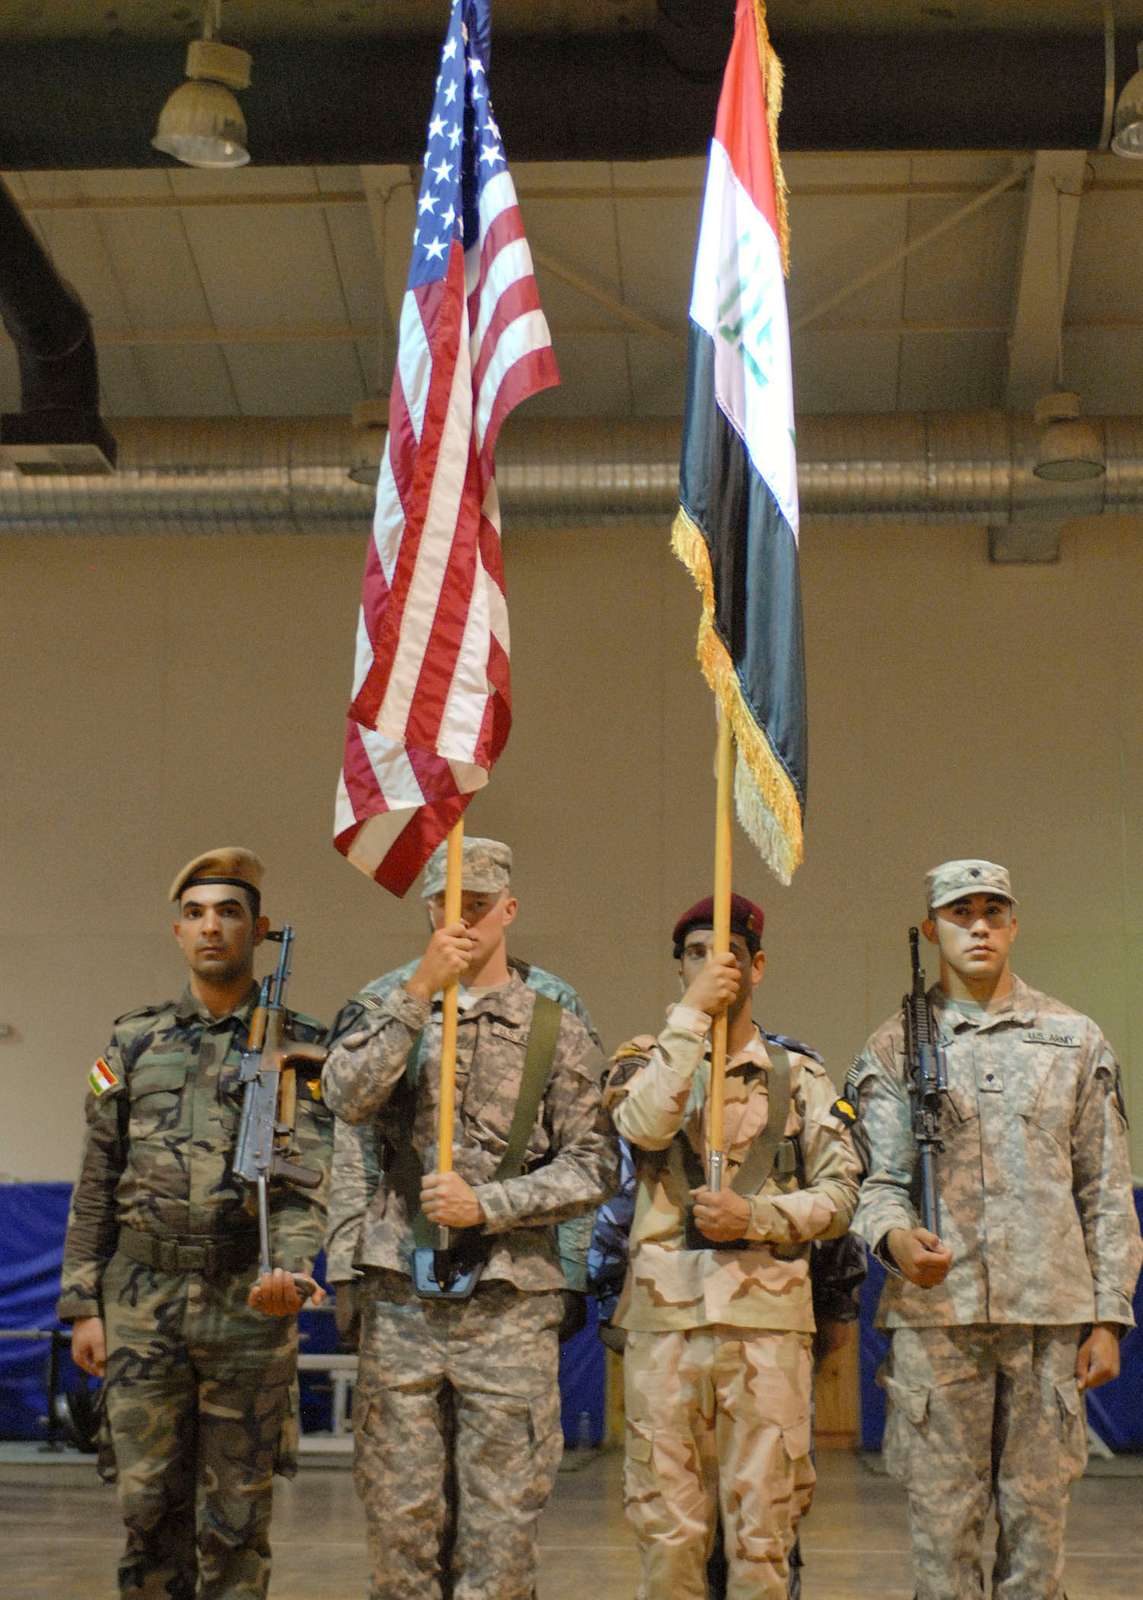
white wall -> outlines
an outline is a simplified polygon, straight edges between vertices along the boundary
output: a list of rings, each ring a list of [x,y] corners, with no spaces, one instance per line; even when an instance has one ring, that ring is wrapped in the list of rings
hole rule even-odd
[[[4,607],[0,977],[0,1068],[7,1091],[0,1127],[0,1174],[21,1178],[71,1177],[78,1157],[85,1076],[117,1012],[173,993],[182,980],[164,896],[172,872],[194,852],[226,842],[252,845],[268,862],[267,912],[298,925],[293,1003],[326,1018],[362,982],[417,951],[422,935],[419,901],[396,902],[349,867],[328,844],[364,539],[288,536],[0,539]],[[907,979],[906,926],[920,915],[922,873],[942,857],[977,853],[1009,864],[1021,902],[1020,971],[1098,1018],[1122,1056],[1137,1124],[1143,1124],[1143,999],[1139,982],[1143,899],[1143,757],[1137,732],[1143,700],[1141,521],[1092,520],[1066,532],[1056,568],[992,568],[981,529],[807,525],[802,540],[813,765],[806,862],[788,891],[775,885],[738,835],[736,882],[768,909],[765,1019],[818,1045],[839,1079],[869,1030],[898,1003]],[[580,986],[609,1045],[655,1024],[674,987],[667,935],[677,912],[710,887],[713,723],[710,698],[691,659],[698,598],[668,548],[666,526],[510,529],[506,542],[514,641],[515,731],[490,788],[469,808],[468,827],[513,843],[522,908],[515,948]],[[1135,1131],[1135,1167],[1143,1172],[1143,1135]]]

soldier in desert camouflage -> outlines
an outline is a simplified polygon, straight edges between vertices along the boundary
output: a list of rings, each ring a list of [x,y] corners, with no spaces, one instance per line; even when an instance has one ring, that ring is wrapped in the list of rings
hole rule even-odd
[[[617,1053],[605,1095],[616,1127],[635,1151],[637,1188],[627,1277],[612,1321],[625,1331],[626,1439],[625,1502],[642,1557],[642,1600],[705,1600],[705,1565],[720,1514],[725,1537],[728,1600],[786,1600],[788,1558],[798,1519],[809,1506],[815,1476],[810,1456],[813,1317],[809,1268],[810,1241],[844,1235],[857,1200],[859,1165],[849,1133],[852,1115],[841,1106],[821,1064],[791,1040],[788,1051],[754,1024],[750,1005],[764,969],[761,909],[736,894],[731,901],[731,953],[713,956],[712,901],[699,902],[679,919],[673,935],[684,993],[657,1039],[639,1038]],[[727,1162],[724,1186],[715,1194],[705,1183],[709,1025],[725,1009],[728,1013],[725,1127]],[[730,1185],[753,1151],[759,1179],[741,1195]],[[787,1107],[766,1139],[771,1108]]]
[[[939,983],[929,991],[947,1071],[937,1170],[941,1237],[919,1225],[917,1148],[913,1138],[900,1013],[889,1019],[867,1042],[849,1075],[870,1147],[869,1172],[854,1226],[890,1270],[877,1320],[892,1333],[892,1352],[882,1377],[890,1401],[884,1448],[889,1471],[907,1485],[917,1595],[923,1600],[976,1600],[983,1594],[982,1535],[990,1505],[1000,1525],[991,1591],[996,1600],[1061,1600],[1067,1491],[1087,1459],[1083,1393],[1118,1375],[1120,1336],[1133,1325],[1132,1296],[1142,1254],[1133,1204],[1119,1071],[1110,1047],[1092,1020],[1022,982],[1009,967],[1017,923],[1009,873],[991,861],[948,861],[927,874],[925,935],[940,952]]]
[[[557,1381],[558,1344],[565,1280],[557,1258],[554,1225],[593,1209],[615,1186],[616,1156],[600,1097],[601,1054],[581,1019],[555,1005],[545,1088],[527,1138],[522,1173],[494,1179],[508,1139],[543,998],[508,966],[506,938],[518,905],[510,890],[511,852],[498,841],[470,838],[464,841],[462,921],[443,926],[444,847],[429,861],[423,887],[434,931],[413,973],[379,993],[363,993],[343,1011],[323,1077],[324,1095],[339,1118],[374,1133],[375,1181],[350,1142],[365,1215],[352,1255],[362,1273],[360,1366],[354,1401],[355,1481],[366,1510],[374,1600],[530,1600],[534,1589],[536,1524],[552,1487],[562,1448]],[[417,1213],[483,1245],[483,1273],[470,1299],[419,1298],[409,1272]],[[441,1012],[433,999],[453,978],[460,981],[453,1172],[435,1173]],[[416,1158],[411,1189],[400,1180],[411,1148]]]
[[[191,973],[181,999],[120,1016],[104,1054],[91,1070],[83,1162],[69,1217],[58,1314],[73,1323],[72,1354],[84,1371],[105,1376],[106,1413],[128,1546],[119,1567],[120,1592],[139,1600],[254,1600],[268,1591],[272,1473],[293,1471],[296,1435],[293,1409],[300,1298],[291,1274],[309,1272],[323,1234],[325,1185],[306,1190],[276,1181],[270,1190],[275,1271],[259,1277],[257,1223],[231,1167],[242,1103],[238,1069],[258,991],[253,975],[254,950],[269,929],[260,909],[261,861],[246,849],[226,848],[197,857],[176,876],[169,895],[179,909],[174,931]],[[303,1165],[328,1166],[333,1119],[300,1082],[294,1151]],[[290,1037],[310,1041],[321,1038],[321,1025],[291,1013]]]

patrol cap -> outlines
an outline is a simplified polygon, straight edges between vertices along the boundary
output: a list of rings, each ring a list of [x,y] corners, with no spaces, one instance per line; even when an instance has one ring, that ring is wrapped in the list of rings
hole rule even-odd
[[[462,891],[484,894],[498,894],[509,889],[512,865],[512,852],[508,845],[494,839],[465,836],[463,843],[462,874]],[[426,899],[445,891],[447,871],[447,840],[436,847],[426,864],[421,897]]]
[[[764,912],[760,906],[735,893],[730,896],[730,931],[743,937],[752,956],[759,950],[764,926]],[[714,896],[707,896],[688,909],[677,921],[672,934],[675,958],[681,958],[686,935],[694,928],[713,928],[714,914]]]
[[[945,862],[929,871],[925,878],[927,907],[934,910],[966,895],[989,894],[1017,903],[1011,887],[1009,871],[1004,867],[982,859],[958,859]]]
[[[171,884],[169,896],[170,900],[177,903],[185,889],[193,883],[223,883],[245,888],[252,892],[256,900],[260,899],[261,885],[265,870],[262,861],[252,852],[242,847],[222,847],[204,853],[191,860],[177,873]]]

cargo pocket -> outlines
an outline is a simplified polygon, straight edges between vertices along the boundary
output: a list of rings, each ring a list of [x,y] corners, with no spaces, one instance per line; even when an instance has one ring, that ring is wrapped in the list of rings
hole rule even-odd
[[[1064,1483],[1069,1483],[1082,1475],[1086,1464],[1088,1451],[1085,1406],[1075,1381],[1072,1377],[1054,1385],[1054,1393],[1049,1403],[1054,1405],[1060,1449],[1060,1466]]]
[[[929,1411],[930,1389],[924,1386],[908,1385],[882,1372],[877,1380],[885,1391],[889,1401],[883,1444],[883,1458],[887,1473],[899,1482],[908,1482],[911,1476],[911,1465],[917,1446],[924,1443]]]
[[[625,1428],[624,1503],[629,1518],[637,1534],[651,1538],[660,1530],[655,1512],[660,1499],[660,1483],[653,1469],[653,1433],[647,1425],[635,1421],[628,1415]]]
[[[289,1478],[295,1477],[297,1470],[300,1427],[300,1399],[298,1382],[296,1378],[290,1383],[287,1404],[284,1411],[276,1443],[272,1470],[275,1474]]]
[[[99,1392],[98,1403],[99,1416],[96,1437],[96,1465],[99,1478],[104,1484],[115,1485],[118,1481],[118,1469],[113,1444],[107,1399],[107,1385],[105,1381]]]
[[[810,1417],[808,1415],[798,1421],[782,1428],[782,1435],[785,1451],[792,1464],[809,1456],[812,1443],[812,1430]]]

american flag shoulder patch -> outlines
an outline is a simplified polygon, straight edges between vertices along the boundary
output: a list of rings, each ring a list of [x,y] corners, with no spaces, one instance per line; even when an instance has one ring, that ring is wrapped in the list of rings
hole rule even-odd
[[[119,1085],[120,1080],[104,1058],[100,1057],[96,1060],[89,1073],[88,1080],[92,1093],[98,1097],[107,1091]]]

